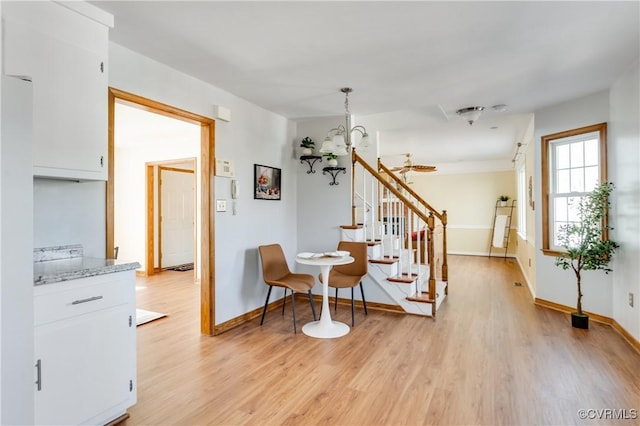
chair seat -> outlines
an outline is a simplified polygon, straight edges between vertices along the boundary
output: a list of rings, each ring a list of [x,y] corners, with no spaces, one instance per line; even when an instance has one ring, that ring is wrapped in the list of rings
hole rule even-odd
[[[347,275],[335,270],[331,270],[329,276],[329,281],[328,286],[334,288],[351,288],[357,286],[360,282],[363,277],[361,276]],[[322,275],[319,275],[320,282],[322,282]]]
[[[288,288],[296,292],[306,292],[314,287],[315,283],[313,275],[307,274],[303,274],[291,273],[275,280],[266,280],[267,283],[275,286]]]

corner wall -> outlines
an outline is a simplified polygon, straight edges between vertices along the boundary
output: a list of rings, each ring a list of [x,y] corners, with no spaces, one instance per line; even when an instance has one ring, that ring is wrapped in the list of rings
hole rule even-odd
[[[615,228],[612,232],[612,239],[620,244],[611,266],[613,270],[613,319],[636,339],[640,341],[640,181],[640,66],[637,60],[630,69],[621,76],[612,87],[610,93],[609,164],[609,178],[616,186],[611,200],[612,208],[611,225]],[[634,295],[634,307],[629,306],[628,299],[629,292]]]

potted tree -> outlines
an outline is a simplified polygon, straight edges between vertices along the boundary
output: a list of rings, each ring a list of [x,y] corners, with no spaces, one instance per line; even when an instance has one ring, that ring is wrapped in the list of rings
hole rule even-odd
[[[571,269],[575,273],[577,288],[577,302],[576,311],[571,314],[572,326],[577,328],[588,329],[589,317],[582,311],[582,286],[581,275],[583,271],[592,270],[601,270],[607,273],[611,271],[609,264],[615,249],[619,247],[617,243],[609,239],[608,231],[612,229],[608,224],[609,197],[615,186],[609,182],[603,182],[595,187],[593,191],[581,198],[575,207],[579,220],[561,227],[558,234],[559,243],[567,251],[556,258],[555,265],[565,270]]]
[[[309,137],[304,137],[301,141],[300,145],[303,149],[302,150],[302,155],[305,156],[312,155],[314,146],[315,146],[315,142]]]
[[[330,167],[335,167],[338,165],[338,161],[337,160],[338,156],[336,154],[332,153],[324,153],[323,156],[324,157],[327,159],[327,163],[329,166]]]

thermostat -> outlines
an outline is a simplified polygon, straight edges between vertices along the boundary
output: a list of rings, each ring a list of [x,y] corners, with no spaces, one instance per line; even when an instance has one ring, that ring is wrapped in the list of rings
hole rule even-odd
[[[216,159],[216,163],[215,174],[216,176],[227,177],[231,177],[231,178],[235,177],[235,171],[234,164],[231,160]]]

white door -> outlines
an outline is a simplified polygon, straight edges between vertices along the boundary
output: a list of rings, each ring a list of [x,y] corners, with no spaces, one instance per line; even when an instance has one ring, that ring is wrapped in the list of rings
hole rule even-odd
[[[160,185],[160,212],[161,250],[160,267],[165,268],[194,262],[195,206],[195,183],[193,171],[159,167]]]

